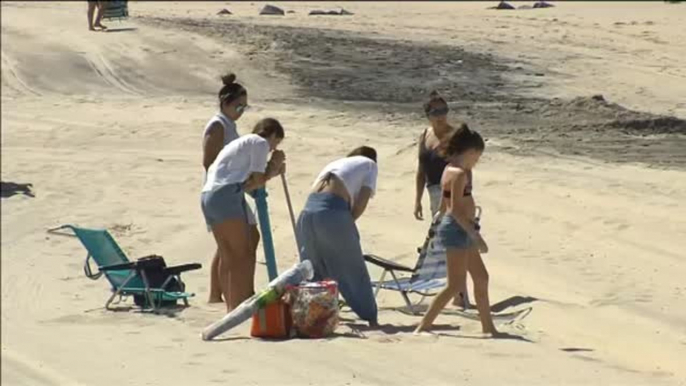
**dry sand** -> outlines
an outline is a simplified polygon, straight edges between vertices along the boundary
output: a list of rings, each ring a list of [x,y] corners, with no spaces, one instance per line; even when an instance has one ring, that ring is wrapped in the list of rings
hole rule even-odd
[[[686,268],[683,263],[686,234],[686,128],[685,5],[661,3],[563,3],[546,10],[492,11],[489,3],[340,3],[356,15],[306,17],[310,9],[331,9],[335,3],[278,3],[294,13],[281,17],[256,17],[263,3],[130,3],[131,20],[110,23],[111,33],[88,33],[84,3],[2,3],[2,182],[32,183],[35,197],[20,194],[2,198],[2,385],[108,385],[233,384],[242,385],[519,384],[686,385]],[[419,319],[397,311],[403,301],[395,292],[380,295],[382,331],[368,331],[348,312],[334,339],[266,342],[248,338],[248,323],[209,344],[199,339],[200,329],[222,316],[222,306],[207,305],[207,278],[213,240],[205,231],[199,205],[201,128],[215,109],[219,74],[231,68],[249,89],[252,108],[238,123],[243,134],[262,116],[274,116],[286,125],[290,191],[297,211],[302,206],[311,180],[324,164],[363,142],[377,147],[380,154],[379,193],[359,223],[365,250],[413,265],[427,225],[412,219],[414,140],[425,124],[419,113],[424,90],[435,87],[450,95],[455,114],[489,136],[488,150],[475,175],[475,198],[484,208],[484,233],[492,248],[486,259],[491,276],[492,300],[504,312],[533,307],[528,317],[499,327],[520,339],[498,340],[482,339],[477,322],[446,313],[438,319],[440,336],[418,337],[409,334]],[[102,310],[109,289],[104,280],[92,281],[82,275],[83,250],[76,240],[47,235],[46,228],[66,223],[109,228],[131,257],[160,253],[171,263],[202,262],[204,269],[185,275],[188,288],[197,293],[188,309],[166,316]],[[278,183],[270,186],[270,206],[279,267],[283,270],[297,260],[284,195]],[[258,265],[257,287],[266,284],[266,269]],[[215,16],[222,7],[232,10],[233,16]],[[606,103],[589,97],[602,93]]]

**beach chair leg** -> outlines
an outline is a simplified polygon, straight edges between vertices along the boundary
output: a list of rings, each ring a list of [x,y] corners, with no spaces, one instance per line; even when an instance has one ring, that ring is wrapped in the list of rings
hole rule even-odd
[[[401,294],[403,297],[407,306],[412,314],[414,315],[418,315],[419,313],[416,311],[414,306],[410,300],[407,292],[406,291],[402,291]]]
[[[378,279],[377,284],[374,293],[374,297],[376,298],[381,288],[381,284],[385,279],[388,269],[384,269],[384,270],[381,275],[379,281]]]
[[[148,301],[148,302],[152,308],[152,310],[154,313],[157,309],[154,296],[153,295],[151,290],[150,289],[149,282],[147,278],[147,276],[144,270],[141,270],[140,272],[145,288],[145,295]],[[145,309],[145,307],[142,308]]]
[[[110,305],[116,296],[119,295],[121,300],[121,295],[120,295],[123,289],[126,285],[130,281],[135,277],[135,271],[132,271],[129,275],[119,287],[113,293],[106,303],[105,306],[106,309],[111,310]]]
[[[407,306],[412,314],[416,315],[414,308],[407,294],[407,291],[404,291],[400,290],[401,295],[403,298]],[[393,271],[391,269],[390,273],[398,289],[402,288],[397,277]]]

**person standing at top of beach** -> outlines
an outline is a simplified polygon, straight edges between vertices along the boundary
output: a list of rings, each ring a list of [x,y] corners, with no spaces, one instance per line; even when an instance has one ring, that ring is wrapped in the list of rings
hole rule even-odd
[[[219,110],[207,123],[203,131],[203,165],[205,172],[203,183],[205,183],[207,170],[224,147],[232,141],[239,138],[236,122],[241,118],[248,105],[248,96],[246,88],[236,82],[236,76],[232,72],[221,77],[223,85],[218,93],[219,105]],[[219,276],[221,260],[219,247],[216,249],[211,265],[209,303],[222,303],[222,290],[220,286]],[[252,253],[256,255],[260,237],[254,212],[249,206],[247,210],[248,222],[250,230],[250,248]]]
[[[201,208],[207,224],[211,229],[218,247],[220,259],[218,281],[228,313],[254,293],[255,254],[253,248],[253,240],[251,228],[248,222],[248,214],[245,193],[264,186],[268,180],[285,172],[285,153],[276,149],[284,137],[284,129],[276,119],[266,118],[259,121],[251,133],[238,138],[225,145],[207,171],[207,177],[201,193]],[[267,160],[271,151],[271,160]]]
[[[359,234],[355,222],[364,212],[370,199],[375,192],[378,171],[376,150],[370,147],[363,146],[354,150],[345,157],[332,162],[321,171],[314,183],[297,223],[297,234],[301,260],[311,260],[314,270],[314,280],[321,280],[331,278],[337,281],[340,293],[351,308],[360,318],[369,322],[370,326],[377,326],[377,307],[361,247]]]
[[[469,129],[466,124],[461,124],[439,148],[449,163],[442,174],[441,185],[443,200],[442,206],[445,210],[441,215],[435,237],[446,247],[447,277],[447,286],[437,294],[415,332],[428,331],[437,316],[454,295],[457,289],[465,282],[467,270],[469,270],[474,282],[475,297],[483,332],[495,335],[499,334],[492,321],[488,291],[488,273],[479,253],[487,253],[488,247],[478,230],[478,225],[475,221],[475,209],[471,195],[471,171],[478,161],[485,147],[482,137],[476,132]]]
[[[448,102],[435,90],[429,94],[429,100],[423,105],[425,114],[431,125],[420,134],[418,141],[418,164],[415,179],[416,187],[414,215],[417,220],[423,220],[423,213],[422,200],[425,187],[428,194],[432,220],[441,211],[442,196],[440,183],[443,172],[448,163],[440,153],[439,148],[440,144],[448,138],[454,129],[449,123],[447,118],[449,111]],[[459,287],[454,300],[454,305],[462,307],[466,305],[466,300],[467,288],[466,281]]]
[[[105,1],[88,1],[88,12],[87,12],[89,28],[90,31],[96,31],[96,27],[104,31],[108,28],[100,23],[103,16],[105,7],[106,6]],[[97,14],[94,13],[97,7]],[[95,22],[93,18],[95,14]]]

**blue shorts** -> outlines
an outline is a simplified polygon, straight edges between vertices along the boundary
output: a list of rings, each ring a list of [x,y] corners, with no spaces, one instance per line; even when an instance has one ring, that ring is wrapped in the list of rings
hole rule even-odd
[[[445,214],[441,219],[436,230],[436,237],[446,248],[463,249],[469,249],[475,244],[467,233],[457,222],[451,214]]]
[[[215,190],[201,193],[201,206],[207,225],[210,227],[231,219],[242,219],[248,222],[247,209],[247,204],[245,200],[243,188],[240,184],[229,184],[221,187]]]

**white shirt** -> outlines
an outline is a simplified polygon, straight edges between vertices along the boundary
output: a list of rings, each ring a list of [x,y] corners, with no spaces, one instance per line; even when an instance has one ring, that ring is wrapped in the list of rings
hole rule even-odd
[[[223,145],[225,146],[232,141],[240,137],[237,131],[237,127],[235,122],[221,112],[218,112],[208,121],[203,131],[203,147],[205,139],[209,133],[210,129],[215,122],[219,122],[223,128]],[[207,176],[205,171],[203,167],[203,187],[207,180]]]
[[[226,145],[235,139],[239,138],[235,121],[234,121],[222,113],[218,112],[208,121],[204,129],[203,134],[203,141],[208,134],[211,127],[215,122],[219,122],[223,128],[223,145]]]
[[[342,181],[351,199],[351,206],[353,205],[363,186],[372,189],[372,197],[375,193],[378,170],[377,164],[369,158],[362,156],[354,156],[340,159],[329,163],[320,173],[314,182],[313,187],[317,185],[329,173],[333,174]]]
[[[255,134],[247,134],[231,142],[222,149],[213,163],[208,169],[206,181],[202,190],[204,192],[214,190],[226,185],[245,182],[253,172],[265,173],[267,165],[267,160],[270,150],[269,143],[263,138]]]

